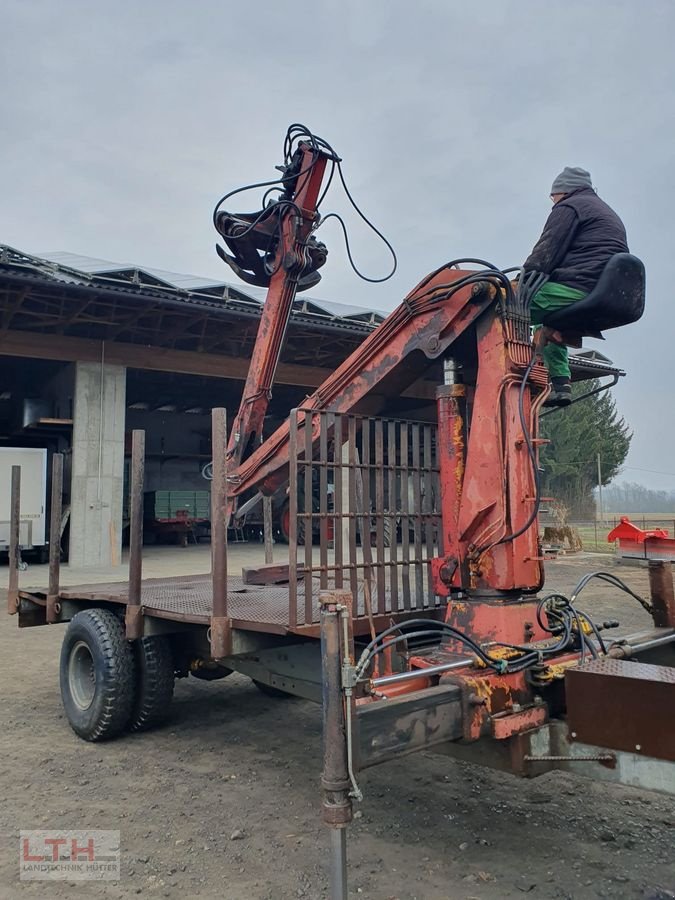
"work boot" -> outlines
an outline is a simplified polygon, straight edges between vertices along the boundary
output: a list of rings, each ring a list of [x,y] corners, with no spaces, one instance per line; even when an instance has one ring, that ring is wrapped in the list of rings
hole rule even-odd
[[[564,407],[570,405],[572,398],[572,392],[570,379],[566,377],[554,377],[551,379],[552,389],[551,393],[543,405],[549,407]]]

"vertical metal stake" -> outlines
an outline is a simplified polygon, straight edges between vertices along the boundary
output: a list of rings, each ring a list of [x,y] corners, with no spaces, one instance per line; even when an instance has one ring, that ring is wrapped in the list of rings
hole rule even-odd
[[[273,563],[273,547],[272,524],[272,498],[269,496],[263,496],[263,515],[264,537],[265,564],[269,564]]]
[[[145,453],[145,434],[143,430],[132,430],[132,451],[129,508],[130,512],[128,603],[125,616],[126,634],[128,640],[140,638],[143,632],[143,623],[141,611],[142,561],[143,529],[143,501]]]
[[[9,578],[7,599],[8,603],[8,614],[14,614],[18,611],[19,559],[20,523],[21,467],[16,465],[11,468],[10,523],[9,548]]]
[[[59,592],[61,537],[62,500],[63,486],[63,454],[55,453],[52,459],[50,522],[49,531],[49,582],[46,605],[46,622],[53,625],[58,619],[56,608]]]
[[[347,879],[347,855],[346,828],[331,828],[330,833],[331,848],[330,871],[330,900],[347,900],[348,896]]]
[[[212,411],[212,445],[213,475],[211,483],[211,543],[212,565],[212,610],[210,636],[211,654],[213,658],[221,658],[228,655],[231,649],[231,624],[227,614],[227,465],[226,446],[227,440],[226,409],[215,407]]]
[[[675,593],[673,583],[672,563],[668,561],[649,560],[648,569],[650,592],[653,609],[652,614],[655,627],[665,627],[670,628],[675,627]]]
[[[319,596],[321,615],[321,642],[323,697],[323,821],[331,830],[330,875],[331,889],[330,900],[347,900],[346,827],[352,819],[352,803],[349,794],[350,783],[349,779],[346,730],[342,686],[342,659],[338,602],[344,591],[322,591]]]

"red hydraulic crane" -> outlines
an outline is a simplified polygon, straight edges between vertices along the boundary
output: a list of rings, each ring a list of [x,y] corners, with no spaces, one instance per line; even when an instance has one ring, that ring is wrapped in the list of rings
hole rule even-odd
[[[435,454],[438,462],[440,519],[438,541],[428,529],[423,564],[429,570],[434,604],[399,602],[399,591],[412,592],[407,568],[421,561],[383,557],[384,539],[379,531],[376,565],[371,566],[368,531],[362,531],[360,548],[352,534],[348,560],[330,567],[325,542],[325,517],[353,522],[354,516],[392,517],[392,509],[318,511],[322,522],[321,564],[315,570],[311,545],[304,548],[306,615],[312,615],[312,575],[327,583],[327,572],[333,571],[335,588],[322,598],[324,695],[326,722],[326,822],[340,828],[350,819],[350,796],[355,796],[352,726],[361,717],[363,766],[382,760],[384,743],[403,753],[446,739],[454,753],[475,742],[493,742],[499,761],[522,773],[536,734],[568,713],[582,722],[578,676],[571,680],[576,705],[565,706],[566,672],[582,673],[587,656],[599,664],[590,689],[614,673],[600,663],[626,659],[626,648],[614,648],[611,660],[598,626],[574,606],[576,594],[538,597],[545,582],[537,516],[541,499],[539,413],[549,391],[548,374],[531,339],[527,290],[516,289],[506,273],[478,259],[453,260],[426,277],[302,405],[303,420],[294,415],[260,443],[262,423],[295,292],[326,259],[325,248],[313,242],[312,229],[318,222],[321,175],[336,156],[324,142],[309,138],[299,144],[279,209],[217,222],[221,233],[231,238],[230,221],[236,221],[243,238],[255,235],[256,245],[238,249],[249,262],[249,277],[268,259],[269,291],[241,405],[230,438],[229,494],[232,500],[254,492],[270,495],[285,488],[300,459],[308,487],[313,456],[325,486],[327,468],[341,466],[328,444],[342,445],[366,397],[407,388],[434,359],[442,363],[442,382],[436,390]],[[581,335],[628,323],[640,317],[644,304],[644,271],[639,261],[625,253],[612,258],[596,290],[550,322],[547,339],[577,341]],[[399,471],[408,472],[407,447],[396,443],[397,422],[389,423],[392,445],[384,451],[381,422],[374,468],[388,468],[390,506]],[[391,623],[377,634],[371,609],[370,565],[381,587],[385,568],[404,573],[378,608]],[[674,640],[675,605],[666,600],[667,589],[655,579],[654,608],[660,607],[658,626],[666,631],[639,646]],[[360,603],[370,619],[371,637],[359,656],[352,629],[353,605]],[[374,730],[371,744],[362,737],[368,721],[381,722],[389,715],[392,730],[384,742]],[[357,461],[352,437],[350,466],[367,480],[372,460]],[[429,515],[417,507],[407,517],[419,526]],[[305,497],[305,510],[291,502],[307,523],[314,514]],[[377,473],[376,502],[385,503],[383,480]],[[413,643],[430,635],[437,641],[431,648]],[[425,615],[407,619],[401,612],[422,609]],[[399,718],[390,704],[407,703]],[[599,573],[616,586],[626,589],[616,577]],[[564,757],[544,754],[530,759],[555,760]],[[353,575],[364,571],[363,586]]]

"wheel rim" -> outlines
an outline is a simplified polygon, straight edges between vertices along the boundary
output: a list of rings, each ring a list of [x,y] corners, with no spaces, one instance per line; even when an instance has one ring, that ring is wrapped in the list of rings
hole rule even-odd
[[[68,666],[68,679],[71,696],[77,707],[82,710],[89,709],[94,698],[96,683],[94,660],[89,647],[84,641],[78,641],[73,647],[70,654]]]

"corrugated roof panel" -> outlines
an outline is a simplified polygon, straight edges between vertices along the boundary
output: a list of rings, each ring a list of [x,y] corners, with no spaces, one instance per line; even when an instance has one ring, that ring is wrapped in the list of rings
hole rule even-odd
[[[355,318],[378,322],[383,320],[386,316],[386,314],[363,307],[355,306],[347,304],[315,298],[301,294],[297,297],[298,302],[305,300],[318,308],[327,314],[344,318],[357,319]]]
[[[110,261],[62,251],[53,251],[55,252],[39,253],[38,257],[49,262],[75,269],[90,274],[96,274],[104,272],[122,271],[137,267],[127,264],[121,264]]]
[[[264,302],[266,295],[266,289],[244,284],[234,284],[209,278],[131,264],[123,264],[61,251],[39,254],[42,259],[94,275],[112,275],[136,271],[143,273],[147,273],[151,279],[156,279],[176,289],[196,292],[204,291],[214,296],[225,296],[231,290],[260,303]],[[296,301],[295,310],[310,314],[356,320],[375,324],[384,320],[387,314],[364,307],[325,300],[304,294],[298,294]]]
[[[143,271],[147,272],[167,282],[180,289],[191,291],[197,291],[216,288],[226,291],[231,285],[225,282],[194,275],[176,273],[164,270],[144,267]]]

